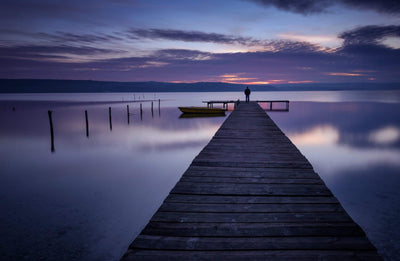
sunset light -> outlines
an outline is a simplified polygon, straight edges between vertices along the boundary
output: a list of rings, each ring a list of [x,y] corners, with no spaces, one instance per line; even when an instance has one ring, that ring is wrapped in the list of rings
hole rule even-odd
[[[291,2],[244,0],[204,2],[188,1],[109,1],[105,0],[77,2],[76,0],[53,3],[46,1],[4,1],[1,5],[2,15],[2,42],[0,48],[0,78],[63,79],[110,81],[150,81],[173,82],[219,81],[229,83],[258,84],[276,83],[333,83],[351,81],[368,82],[373,77],[375,82],[399,82],[399,21],[395,19],[395,9],[385,7],[385,3],[375,5],[369,2],[335,1],[321,4],[317,1]],[[355,72],[359,70],[374,71],[374,75],[364,74]],[[219,77],[225,74],[232,74],[236,77]],[[278,82],[274,79],[285,79]]]
[[[0,0],[0,238],[1,260],[68,260],[72,261],[193,260],[290,260],[400,260],[400,0],[63,0]]]

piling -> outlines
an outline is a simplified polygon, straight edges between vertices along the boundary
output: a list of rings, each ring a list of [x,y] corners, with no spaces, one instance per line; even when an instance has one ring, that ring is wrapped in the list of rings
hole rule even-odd
[[[111,132],[112,130],[112,118],[111,107],[109,107],[109,126]]]
[[[128,126],[130,123],[130,114],[129,105],[127,105],[127,120]]]
[[[161,114],[160,103],[160,99],[158,99],[158,108],[159,118]]]
[[[154,117],[153,106],[153,100],[151,103],[151,109],[152,119]]]
[[[89,125],[88,118],[88,114],[87,110],[85,110],[85,114],[86,128],[86,137],[89,137]]]
[[[55,152],[54,137],[54,132],[52,118],[52,112],[50,109],[48,112],[49,122],[50,128],[51,144],[51,152]]]
[[[140,103],[140,115],[141,121],[143,119],[142,116],[143,116],[142,103]]]

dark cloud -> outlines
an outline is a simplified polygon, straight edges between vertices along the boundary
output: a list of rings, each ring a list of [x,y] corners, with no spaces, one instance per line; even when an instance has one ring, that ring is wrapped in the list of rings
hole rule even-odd
[[[273,6],[279,9],[291,12],[303,14],[308,15],[308,14],[319,13],[325,12],[331,6],[336,4],[343,5],[350,8],[359,9],[373,10],[379,12],[392,14],[396,14],[400,13],[400,1],[396,0],[383,0],[379,1],[373,0],[298,0],[294,1],[288,0],[244,0],[257,3],[266,6]]]
[[[318,45],[306,42],[293,41],[285,40],[273,40],[264,43],[264,47],[269,48],[272,50],[276,52],[295,53],[309,53],[321,51],[322,48]]]
[[[350,7],[373,10],[384,13],[389,13],[396,14],[400,13],[400,1],[396,0],[382,0],[378,1],[374,0],[340,0],[337,2],[340,2]]]
[[[290,0],[246,0],[249,1],[259,3],[259,4],[267,6],[274,6],[279,9],[283,10],[297,13],[306,14],[319,13],[325,11],[325,9],[329,6],[330,6],[332,1],[322,0],[298,0],[294,1]]]
[[[259,43],[257,41],[251,38],[244,37],[240,37],[227,35],[214,33],[207,33],[196,31],[189,31],[166,29],[132,29],[128,31],[131,38],[136,39],[158,39],[175,40],[189,42],[209,42],[216,43],[233,44],[237,43],[246,45]]]
[[[63,45],[57,46],[31,45],[27,45],[23,46],[16,46],[8,47],[4,46],[0,47],[0,57],[4,57],[22,59],[48,58],[66,58],[66,55],[95,55],[102,54],[121,53],[121,51],[105,49],[83,46],[78,47],[74,46]]]
[[[370,26],[365,26],[341,33],[338,37],[344,40],[344,45],[376,45],[380,43],[378,42],[386,37],[400,37],[400,26],[396,25],[386,26],[382,26],[372,25]]]
[[[122,40],[122,38],[113,35],[107,34],[77,34],[65,32],[57,32],[52,34],[46,33],[40,33],[36,34],[41,38],[47,39],[56,42],[65,42],[80,43],[78,42],[87,43],[93,43],[102,42],[102,43],[110,41],[118,40]]]
[[[208,52],[203,52],[194,50],[180,49],[165,49],[157,51],[156,51],[153,55],[159,59],[165,59],[170,60],[168,59],[175,60],[201,60],[208,59],[213,56],[213,54]]]
[[[196,31],[188,31],[165,29],[131,29],[129,32],[131,38],[138,39],[163,39],[190,42],[201,42],[229,44],[238,44],[246,46],[259,46],[274,51],[297,52],[310,52],[317,51],[321,49],[319,46],[305,42],[298,42],[283,40],[260,40],[249,37],[240,37],[229,35],[211,33],[207,33]],[[204,56],[204,53],[198,53],[194,54],[191,51],[190,56]]]

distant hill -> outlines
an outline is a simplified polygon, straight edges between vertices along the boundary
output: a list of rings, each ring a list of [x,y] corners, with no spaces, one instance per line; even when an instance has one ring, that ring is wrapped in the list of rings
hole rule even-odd
[[[153,82],[109,82],[97,81],[75,80],[48,80],[26,79],[0,79],[0,93],[79,93],[102,92],[214,92],[212,91],[228,92],[243,91],[245,85],[216,82],[181,83]],[[268,85],[258,85],[256,86],[252,86],[252,90],[257,91],[277,90],[272,86]]]
[[[103,92],[230,92],[243,91],[246,85],[215,82],[181,83],[153,82],[111,82],[80,80],[52,80],[30,79],[0,79],[0,93],[80,93]],[[295,91],[348,90],[400,90],[400,83],[342,83],[338,84],[322,83],[315,83],[311,84],[292,84],[270,85],[250,85],[251,91]]]

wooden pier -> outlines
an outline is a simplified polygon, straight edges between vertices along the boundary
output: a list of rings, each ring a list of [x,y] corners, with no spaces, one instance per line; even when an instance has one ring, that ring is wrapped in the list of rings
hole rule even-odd
[[[194,160],[147,225],[130,246],[122,260],[300,260],[382,260],[360,227],[353,221],[314,170],[308,161],[261,108],[256,102],[241,103],[226,120],[209,143]]]

